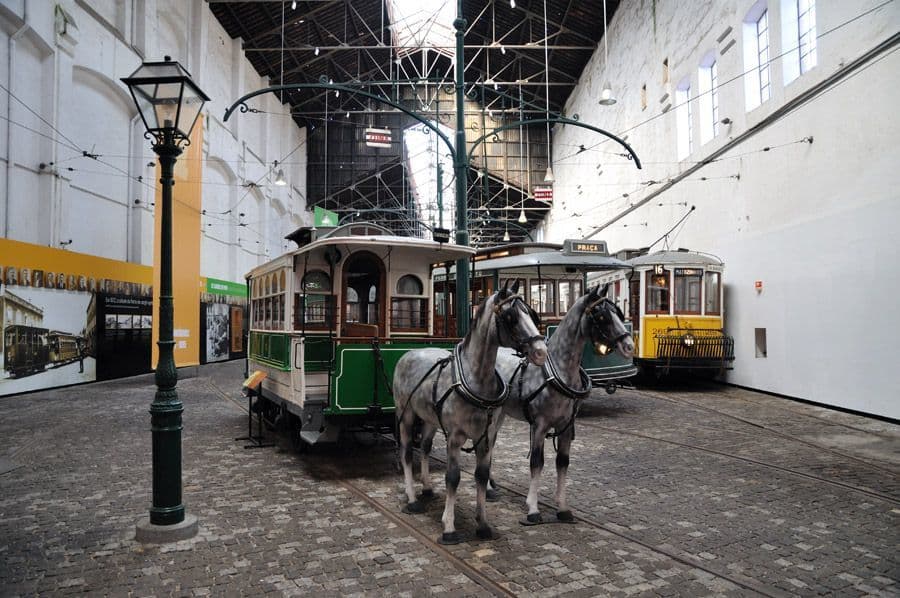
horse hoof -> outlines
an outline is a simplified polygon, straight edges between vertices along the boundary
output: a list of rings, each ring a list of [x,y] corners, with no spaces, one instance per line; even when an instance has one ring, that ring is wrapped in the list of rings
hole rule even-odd
[[[575,518],[570,510],[563,511],[558,511],[556,515],[558,521],[565,523],[575,523]]]
[[[476,528],[476,535],[479,539],[484,540],[492,540],[497,538],[493,530],[490,526],[485,525],[485,526]]]
[[[435,496],[433,489],[423,489],[421,493],[416,497],[420,500],[429,500],[434,498]]]
[[[486,489],[486,501],[491,502],[498,502],[500,499],[500,495],[499,491],[492,489]]]
[[[520,520],[520,524],[527,526],[538,525],[542,524],[543,520],[540,511],[536,513],[529,513],[525,519]]]
[[[414,501],[408,503],[403,507],[402,512],[409,514],[419,514],[425,512],[425,507],[418,501]]]
[[[452,545],[459,544],[462,540],[460,533],[456,531],[452,532],[443,532],[438,541],[438,543],[444,545]]]

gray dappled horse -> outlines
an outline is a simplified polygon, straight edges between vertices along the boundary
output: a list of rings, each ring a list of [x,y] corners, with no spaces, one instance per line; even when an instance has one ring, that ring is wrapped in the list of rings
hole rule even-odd
[[[459,456],[461,448],[468,438],[473,440],[477,463],[475,472],[477,537],[485,539],[494,537],[485,513],[486,486],[490,475],[491,455],[501,408],[507,397],[507,385],[495,369],[498,346],[510,347],[524,354],[537,366],[542,365],[547,357],[547,345],[536,324],[537,316],[517,293],[518,282],[511,289],[503,288],[486,298],[478,309],[468,333],[452,352],[434,348],[409,351],[398,362],[394,373],[393,386],[400,440],[400,451],[408,502],[403,512],[423,512],[424,507],[414,494],[412,467],[412,446],[413,428],[417,418],[422,421],[421,440],[422,455],[421,462],[422,500],[434,496],[429,471],[429,455],[437,428],[443,429],[447,443],[446,500],[442,518],[444,530],[438,541],[444,544],[457,544],[461,539],[454,526],[454,513],[456,493],[460,478]]]
[[[501,349],[498,356],[497,368],[505,380],[509,380],[510,396],[502,415],[530,423],[530,486],[527,498],[528,516],[521,523],[531,525],[542,522],[538,504],[538,494],[544,459],[544,440],[551,428],[558,441],[556,462],[557,474],[556,502],[557,506],[557,520],[570,523],[574,520],[566,501],[565,486],[571,445],[574,438],[574,421],[581,401],[591,393],[591,381],[580,365],[585,342],[589,340],[602,355],[616,349],[624,358],[632,358],[634,349],[633,340],[624,325],[622,313],[612,301],[606,298],[608,284],[601,290],[597,287],[578,299],[569,310],[548,342],[549,355],[542,367],[530,367],[511,352]]]

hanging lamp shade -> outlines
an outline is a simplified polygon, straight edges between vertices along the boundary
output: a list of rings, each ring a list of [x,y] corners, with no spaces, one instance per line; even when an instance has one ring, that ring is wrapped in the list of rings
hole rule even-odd
[[[599,101],[599,105],[612,105],[616,103],[616,99],[612,95],[611,83],[607,82],[601,92],[601,97]]]
[[[509,230],[506,230],[503,237],[503,241],[507,242],[510,241],[510,237],[508,231]]]
[[[544,178],[544,182],[549,182],[551,183],[555,181],[554,172],[553,174],[552,166],[548,165]]]
[[[528,222],[525,212],[524,208],[522,208],[519,215],[518,220],[519,223],[524,224]]]
[[[278,186],[286,186],[287,182],[284,175],[283,169],[279,168],[275,179],[274,184]]]

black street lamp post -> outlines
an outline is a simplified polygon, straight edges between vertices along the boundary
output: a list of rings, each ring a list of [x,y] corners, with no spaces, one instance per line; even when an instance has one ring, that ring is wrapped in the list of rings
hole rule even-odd
[[[141,542],[158,543],[185,539],[197,534],[197,516],[186,515],[182,499],[182,465],[181,438],[183,406],[176,391],[177,372],[174,360],[172,274],[172,188],[174,184],[174,165],[184,146],[190,143],[190,135],[204,102],[210,100],[191,79],[190,74],[177,62],[166,56],[163,62],[145,62],[130,76],[121,80],[128,86],[147,131],[144,136],[152,140],[154,152],[158,155],[161,169],[161,209],[158,361],[155,374],[157,389],[151,408],[153,503],[148,516],[137,524],[136,539]]]

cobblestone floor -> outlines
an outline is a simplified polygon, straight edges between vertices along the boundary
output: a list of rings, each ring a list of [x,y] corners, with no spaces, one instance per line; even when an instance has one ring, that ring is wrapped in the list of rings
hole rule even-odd
[[[239,397],[242,363],[203,366],[198,377],[178,382],[184,406],[184,501],[188,512],[200,518],[200,533],[191,540],[154,546],[134,542],[134,528],[151,504],[149,408],[156,387],[146,378],[0,398],[0,596],[62,595],[181,596],[279,595],[356,596],[486,595],[665,596],[899,595],[900,426],[728,387],[621,390],[611,397],[600,391],[587,401],[578,422],[569,479],[569,503],[579,520],[575,525],[520,526],[528,480],[526,427],[509,420],[498,441],[493,475],[502,486],[501,501],[487,505],[499,539],[474,541],[473,459],[465,457],[457,524],[470,540],[452,547],[435,546],[443,503],[443,441],[437,439],[432,470],[438,497],[422,515],[403,514],[402,479],[395,467],[395,451],[386,441],[363,437],[341,447],[319,448],[298,456],[283,445],[246,451],[234,438],[246,434],[246,402]],[[542,495],[545,514],[553,516],[553,454],[549,443]]]

